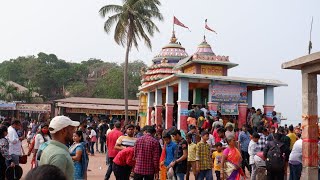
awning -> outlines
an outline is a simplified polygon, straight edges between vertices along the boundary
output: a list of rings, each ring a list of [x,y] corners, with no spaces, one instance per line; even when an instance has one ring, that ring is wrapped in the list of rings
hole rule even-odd
[[[16,110],[16,104],[14,103],[1,103],[0,106],[0,110]]]

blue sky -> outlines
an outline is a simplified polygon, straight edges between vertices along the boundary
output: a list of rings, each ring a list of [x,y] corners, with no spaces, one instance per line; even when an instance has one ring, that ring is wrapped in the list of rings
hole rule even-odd
[[[161,10],[166,20],[157,23],[161,33],[155,35],[152,39],[153,47],[152,52],[141,43],[139,51],[133,50],[130,57],[131,60],[140,59],[151,65],[151,60],[170,39],[172,28],[172,20],[173,14],[186,25],[190,27],[191,31],[176,27],[176,35],[189,54],[194,53],[198,44],[202,41],[203,34],[204,20],[208,18],[208,25],[219,33],[217,34],[207,32],[207,40],[212,46],[215,53],[221,55],[229,55],[231,61],[239,64],[239,66],[229,71],[229,75],[234,76],[277,79],[287,83],[288,87],[275,88],[275,100],[276,110],[280,112],[290,120],[299,120],[301,116],[301,75],[299,71],[281,70],[281,63],[307,54],[311,17],[314,16],[313,33],[313,52],[320,51],[320,15],[319,11],[320,1],[314,0],[303,1],[293,0],[282,0],[254,1],[244,0],[240,1],[194,0],[162,0]],[[41,0],[13,0],[15,1],[0,1],[0,60],[5,60],[19,56],[34,55],[39,52],[54,53],[60,58],[77,62],[91,58],[100,58],[107,61],[123,62],[125,52],[124,48],[117,46],[113,40],[113,34],[106,34],[103,30],[104,19],[99,16],[98,11],[102,6],[108,3],[120,4],[122,0],[111,0],[107,1],[95,0],[57,0],[53,1]],[[254,106],[262,108],[263,100],[263,91],[254,92]]]

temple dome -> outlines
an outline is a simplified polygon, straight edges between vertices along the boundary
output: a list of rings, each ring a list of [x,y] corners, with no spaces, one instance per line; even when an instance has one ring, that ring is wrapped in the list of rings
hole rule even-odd
[[[210,45],[207,42],[205,38],[204,38],[203,42],[201,42],[198,46],[197,50],[195,54],[201,55],[214,56],[215,56],[215,54],[212,49]]]
[[[171,38],[170,43],[164,46],[158,55],[155,56],[152,61],[154,62],[152,63],[159,64],[165,58],[168,62],[169,63],[177,63],[182,59],[188,56],[188,55],[186,52],[184,46],[183,48],[179,42],[177,42],[177,37],[176,39],[174,32]]]
[[[179,70],[173,69],[178,62],[182,59],[187,57],[188,55],[185,50],[177,40],[173,31],[173,34],[168,45],[164,46],[158,55],[155,56],[152,61],[153,61],[153,65],[152,65],[146,69],[147,70],[142,73],[142,81],[141,79],[142,86],[149,84],[162,79],[171,75],[175,73],[182,72]]]

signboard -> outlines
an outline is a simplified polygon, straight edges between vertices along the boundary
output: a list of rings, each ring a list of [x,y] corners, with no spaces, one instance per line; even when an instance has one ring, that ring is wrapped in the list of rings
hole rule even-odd
[[[28,113],[32,112],[39,113],[51,112],[51,104],[17,104],[16,106],[16,110],[20,111],[21,112],[30,112]]]
[[[221,114],[224,115],[239,115],[238,106],[238,104],[236,103],[221,103]]]
[[[125,111],[123,110],[110,110],[110,115],[125,115]],[[128,114],[128,115],[132,116],[136,116],[136,111],[131,111],[133,110],[130,111],[129,109]]]
[[[189,67],[184,69],[184,73],[191,74],[196,74],[196,67],[194,66]]]
[[[223,76],[223,67],[221,66],[204,65],[201,65],[201,74],[212,75],[219,76]]]
[[[16,110],[16,104],[14,103],[1,103],[0,106],[0,110]]]
[[[66,108],[66,113],[77,113],[92,114],[108,114],[109,111],[102,109],[93,109],[77,108]]]
[[[189,110],[187,109],[181,109],[180,111],[180,115],[184,116],[188,116],[189,114]]]
[[[246,103],[247,101],[247,86],[244,84],[224,84],[215,82],[211,84],[210,89],[210,94],[212,98],[212,102],[227,102],[242,103]]]

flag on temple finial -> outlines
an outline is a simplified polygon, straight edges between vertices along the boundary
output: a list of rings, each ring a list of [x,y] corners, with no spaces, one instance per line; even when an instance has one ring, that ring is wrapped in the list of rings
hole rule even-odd
[[[309,48],[308,46],[309,53],[310,55],[312,48],[312,43],[310,39],[309,44]]]
[[[217,34],[217,32],[210,28],[207,24],[207,18],[205,21],[205,28],[208,30]]]
[[[187,26],[186,26],[181,22],[174,16],[174,20],[173,23],[179,26],[189,29]]]
[[[311,42],[312,28],[313,22],[313,18],[312,16],[311,24],[310,33],[310,37],[308,49],[308,53],[310,54],[312,49],[312,40]]]

